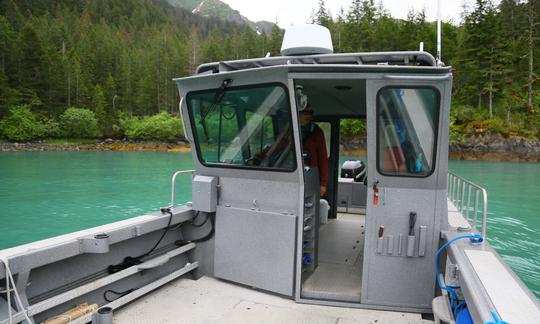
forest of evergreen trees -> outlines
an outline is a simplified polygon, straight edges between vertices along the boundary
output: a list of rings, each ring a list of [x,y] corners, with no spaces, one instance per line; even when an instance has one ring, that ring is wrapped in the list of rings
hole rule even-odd
[[[177,110],[178,96],[172,78],[191,74],[198,64],[211,61],[257,57],[267,54],[279,55],[283,31],[276,27],[269,35],[259,34],[249,27],[194,15],[163,0],[64,0],[52,1],[30,0],[0,0],[0,137],[14,142],[57,137],[130,137],[134,139],[153,139],[151,132],[156,123],[167,123],[174,134],[164,134],[162,140],[181,137]],[[453,131],[457,139],[472,132],[488,131],[539,138],[540,112],[540,93],[538,89],[540,66],[537,46],[540,33],[540,0],[502,0],[497,6],[488,0],[477,0],[468,8],[464,8],[461,22],[443,22],[443,61],[457,69],[454,85],[453,108]],[[417,50],[422,40],[428,52],[435,53],[436,23],[426,21],[424,12],[410,12],[405,20],[392,18],[383,6],[371,0],[352,0],[349,8],[331,15],[322,0],[311,21],[328,27],[332,32],[335,52],[403,50]]]

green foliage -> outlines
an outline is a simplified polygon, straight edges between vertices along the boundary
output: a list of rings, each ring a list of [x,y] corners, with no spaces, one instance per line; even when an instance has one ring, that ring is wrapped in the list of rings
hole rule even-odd
[[[9,116],[0,122],[0,136],[12,142],[27,142],[42,138],[46,135],[46,130],[38,121],[35,115],[30,111],[29,106],[17,106],[11,109]]]
[[[59,123],[55,120],[47,117],[43,117],[41,120],[41,124],[43,125],[45,132],[45,133],[44,137],[49,138],[58,138],[62,136],[63,136],[63,134]]]
[[[260,57],[270,52],[273,57],[279,55],[284,31],[275,25],[269,34],[258,34],[249,26],[201,16],[208,14],[228,19],[238,13],[218,1],[206,1],[199,16],[190,12],[201,3],[195,0],[144,1],[136,0],[102,0],[97,1],[0,1],[0,115],[6,128],[10,108],[24,103],[36,114],[34,118],[44,126],[48,137],[66,136],[59,115],[68,107],[87,107],[94,112],[99,132],[106,136],[122,136],[129,129],[121,126],[120,115],[150,116],[162,112],[177,112],[178,94],[172,78],[185,76],[193,72],[198,65],[205,62]],[[529,35],[528,4],[522,1],[502,0],[495,5],[489,0],[475,0],[473,5],[463,13],[461,23],[443,22],[443,62],[458,69],[453,82],[453,118],[450,136],[457,140],[464,134],[486,131],[498,131],[538,137],[540,111],[539,82],[540,60],[535,57],[533,69],[533,113],[527,110]],[[424,42],[426,51],[436,53],[436,24],[426,20],[425,11],[410,11],[406,19],[394,19],[378,0],[352,0],[350,7],[336,14],[329,11],[324,1],[320,0],[311,20],[328,27],[332,33],[335,52],[417,50],[420,42]],[[540,0],[530,0],[536,13],[533,19],[533,56],[538,54]],[[343,137],[354,137],[363,127],[352,122],[343,122]],[[152,137],[132,127],[132,136]]]
[[[129,117],[125,115],[121,116],[119,129],[121,129],[130,140],[146,140],[173,141],[183,139],[183,132],[182,123],[179,117],[175,117],[165,112],[162,112],[156,115],[139,118],[140,117]]]
[[[354,138],[365,137],[366,131],[367,129],[365,120],[355,119],[343,119],[340,123],[340,133],[343,138],[349,140]]]
[[[327,27],[330,27],[332,20],[328,10],[325,7],[325,5],[324,0],[319,0],[318,7],[317,11],[314,14],[312,18],[312,23],[320,25]]]
[[[101,135],[98,129],[98,125],[95,114],[90,109],[76,108],[68,108],[60,117],[60,125],[62,133],[64,136],[72,138],[96,138]]]
[[[280,54],[281,45],[283,37],[283,32],[276,24],[272,29],[269,39],[268,43],[268,47],[267,51],[271,53],[271,56],[279,56]]]
[[[97,121],[98,127],[103,133],[107,129],[108,123],[106,111],[105,112],[106,101],[103,89],[98,83],[94,89],[92,100],[92,109],[95,115]]]
[[[222,60],[226,58],[224,50],[224,42],[222,41],[223,37],[218,37],[219,31],[215,30],[207,39],[201,46],[201,61],[206,62],[214,62]]]

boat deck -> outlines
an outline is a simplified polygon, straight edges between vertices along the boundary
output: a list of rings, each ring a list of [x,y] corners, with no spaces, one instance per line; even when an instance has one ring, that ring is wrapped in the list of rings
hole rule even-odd
[[[300,304],[290,299],[209,277],[204,277],[198,280],[181,278],[116,311],[114,315],[115,323],[232,323],[321,323],[338,324],[353,323],[432,323],[422,319],[419,314]],[[359,302],[360,298],[365,215],[339,213],[337,219],[331,220],[320,228],[320,244],[319,265],[317,269],[306,282],[302,293],[303,297],[338,299]]]
[[[327,224],[320,227],[319,234],[319,261],[317,269],[314,272],[304,283],[302,291],[302,297],[353,302],[360,302],[361,294],[362,272],[364,240],[365,215],[359,214],[352,214],[338,213],[337,219],[330,219]]]
[[[209,277],[203,277],[198,280],[181,278],[114,312],[114,323],[120,324],[153,323],[179,323],[199,324],[218,323],[222,324],[231,323],[239,324],[244,323],[277,323],[346,324],[375,323],[379,324],[390,323],[433,323],[422,319],[420,314],[324,306],[301,304],[289,299],[244,287]]]

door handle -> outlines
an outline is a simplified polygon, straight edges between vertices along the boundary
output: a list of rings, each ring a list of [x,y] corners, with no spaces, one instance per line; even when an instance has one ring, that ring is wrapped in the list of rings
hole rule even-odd
[[[385,205],[386,187],[379,187],[380,182],[376,179],[373,184],[373,205],[376,206],[380,204]]]
[[[373,183],[373,188],[372,186],[373,192],[373,205],[376,206],[379,204],[379,190],[378,186],[379,182],[380,181],[376,180]]]

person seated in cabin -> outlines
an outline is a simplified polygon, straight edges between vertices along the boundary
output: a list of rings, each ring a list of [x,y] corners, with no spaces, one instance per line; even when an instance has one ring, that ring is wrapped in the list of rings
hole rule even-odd
[[[250,158],[246,160],[245,164],[249,166],[279,167],[286,163],[290,163],[289,159],[293,158],[293,154],[290,154],[292,149],[291,136],[291,132],[288,124],[284,130],[279,134],[275,141],[271,146],[267,146],[261,151],[255,154]]]

